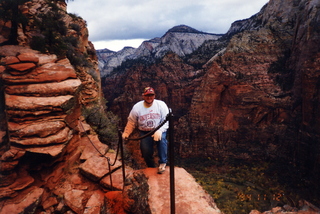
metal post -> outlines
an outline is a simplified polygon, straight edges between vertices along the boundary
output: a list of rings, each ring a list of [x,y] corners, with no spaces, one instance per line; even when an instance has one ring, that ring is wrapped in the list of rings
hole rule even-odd
[[[125,173],[125,169],[124,154],[124,149],[122,137],[121,132],[119,129],[119,134],[118,138],[119,136],[120,145],[117,146],[120,146],[120,150],[122,163],[122,167],[123,183],[123,190],[124,192],[125,184],[125,177],[126,179]]]
[[[173,121],[173,116],[172,111],[173,110],[169,109],[169,152],[170,170],[170,206],[171,214],[175,214],[175,185],[174,180],[175,182],[174,173],[174,131],[173,133],[174,128]]]

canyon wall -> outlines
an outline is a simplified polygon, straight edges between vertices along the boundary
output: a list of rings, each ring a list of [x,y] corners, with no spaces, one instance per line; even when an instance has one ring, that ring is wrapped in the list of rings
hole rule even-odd
[[[316,27],[319,23],[319,2],[313,1],[270,1],[266,7],[254,18],[256,22],[232,37],[223,54],[217,55],[204,66],[206,73],[203,77],[201,84],[194,93],[191,106],[188,114],[182,117],[177,128],[180,153],[186,156],[192,156],[207,155],[221,158],[230,157],[244,159],[257,159],[266,158],[281,159],[299,165],[307,171],[312,170],[319,177],[319,137],[319,115],[315,110],[319,105],[318,87],[319,53],[319,33]],[[262,24],[257,26],[257,22]]]

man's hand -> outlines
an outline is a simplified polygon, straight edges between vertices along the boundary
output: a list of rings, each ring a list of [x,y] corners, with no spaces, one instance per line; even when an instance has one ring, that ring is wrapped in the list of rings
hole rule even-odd
[[[123,133],[122,136],[123,139],[127,139],[133,131],[135,128],[135,124],[133,122],[129,121],[128,121],[125,128]]]
[[[123,140],[124,139],[127,139],[129,136],[130,135],[126,132],[125,131],[122,135]]]
[[[160,141],[162,136],[162,131],[158,130],[151,136],[153,137],[154,141]]]

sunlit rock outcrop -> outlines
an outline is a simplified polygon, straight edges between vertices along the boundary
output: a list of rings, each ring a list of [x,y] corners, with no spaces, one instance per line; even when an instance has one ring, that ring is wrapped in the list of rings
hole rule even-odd
[[[22,47],[16,54],[7,56],[1,60],[5,69],[2,76],[5,85],[8,85],[5,90],[4,100],[7,113],[8,127],[11,145],[24,146],[26,151],[43,153],[48,154],[51,149],[50,146],[59,144],[62,149],[65,143],[71,138],[71,130],[67,126],[64,120],[66,116],[63,109],[63,105],[67,104],[74,96],[74,92],[81,84],[80,80],[76,78],[76,73],[70,63],[65,65],[60,63],[50,62],[39,65],[41,54],[40,54]],[[45,148],[33,150],[32,147],[50,147]],[[10,47],[3,46],[2,49],[10,49]],[[75,79],[69,85],[70,79]],[[59,82],[64,88],[59,87]],[[18,52],[26,52],[21,54]],[[46,84],[50,84],[49,88]]]

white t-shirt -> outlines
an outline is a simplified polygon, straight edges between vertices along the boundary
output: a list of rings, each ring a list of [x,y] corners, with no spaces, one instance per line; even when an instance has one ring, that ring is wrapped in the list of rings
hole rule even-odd
[[[139,130],[144,131],[150,131],[156,128],[159,124],[165,120],[167,115],[169,112],[169,110],[167,106],[163,101],[155,99],[150,107],[145,107],[144,102],[145,101],[141,101],[135,104],[132,109],[129,115],[128,120],[134,123],[136,127],[138,127]],[[167,131],[168,127],[168,122],[166,122],[159,130],[163,132]]]

